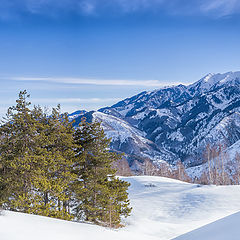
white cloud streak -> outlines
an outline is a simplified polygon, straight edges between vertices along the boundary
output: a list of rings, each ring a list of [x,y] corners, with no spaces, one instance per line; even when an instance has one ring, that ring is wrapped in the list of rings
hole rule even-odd
[[[81,109],[92,110],[96,110],[107,105],[111,105],[118,102],[122,100],[122,98],[30,98],[30,102],[31,102],[33,106],[34,104],[39,105],[44,105],[48,106],[47,108],[51,109],[51,107],[55,107],[57,104],[61,104],[62,111],[65,112],[70,112],[68,113]],[[8,107],[16,104],[15,99],[5,99],[1,101],[1,104],[7,106],[0,106],[0,120],[7,112]]]
[[[141,11],[163,11],[172,14],[178,14],[185,15],[194,14],[215,15],[220,17],[238,13],[240,13],[240,0],[10,0],[0,0],[0,16],[5,17],[25,13],[44,15],[60,15],[63,13],[74,12],[78,14],[91,15],[97,15],[102,13],[107,14],[110,9],[114,9],[121,13],[125,13]]]
[[[209,1],[203,1],[203,2],[200,6],[200,10],[205,13],[214,13],[220,17],[223,16],[227,16],[233,14],[240,13],[240,1],[238,0],[213,0]]]
[[[11,77],[13,78],[8,78],[9,80],[22,81],[39,81],[52,82],[68,84],[78,84],[97,85],[118,86],[136,86],[155,87],[163,87],[169,85],[169,83],[165,82],[161,82],[157,80],[113,80],[97,79],[77,78],[67,78],[47,77]],[[183,84],[180,82],[175,82],[171,84],[174,85]]]
[[[29,100],[33,103],[45,104],[46,103],[77,103],[75,104],[83,103],[87,103],[89,104],[94,103],[92,104],[99,103],[117,102],[123,99],[120,98],[32,98]]]

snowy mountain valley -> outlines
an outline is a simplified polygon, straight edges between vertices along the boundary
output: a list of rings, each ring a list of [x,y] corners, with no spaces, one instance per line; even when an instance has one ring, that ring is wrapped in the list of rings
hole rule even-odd
[[[136,173],[143,173],[144,161],[149,160],[156,166],[160,167],[162,163],[166,163],[171,166],[175,166],[177,162],[182,162],[187,169],[192,178],[200,176],[201,168],[206,161],[206,148],[208,145],[212,147],[224,146],[224,153],[232,153],[228,156],[232,161],[237,153],[240,142],[240,72],[228,72],[223,74],[209,74],[198,81],[187,86],[183,85],[162,88],[149,92],[143,92],[137,95],[119,102],[112,106],[89,112],[78,112],[71,114],[71,120],[75,120],[75,126],[77,126],[83,116],[89,121],[96,120],[101,122],[107,136],[112,138],[111,147],[114,151],[123,152],[128,162],[131,169]]]
[[[79,110],[71,114],[61,114],[60,108],[54,108],[50,116],[44,115],[40,107],[32,110],[26,109],[27,91],[20,92],[15,115],[2,125],[2,154],[1,158],[2,188],[3,210],[0,216],[0,235],[2,240],[59,239],[99,239],[174,240],[196,240],[205,239],[214,240],[227,239],[236,240],[240,233],[236,226],[240,219],[240,152],[240,72],[229,72],[224,74],[211,74],[188,86],[181,85],[163,88],[150,92],[143,92],[109,107],[90,112]],[[17,149],[17,139],[20,146],[28,144],[25,151],[29,151],[27,157],[12,157]],[[111,166],[124,169],[124,174],[117,174]],[[55,148],[64,147],[56,155]],[[48,156],[51,150],[52,162]],[[67,143],[69,145],[65,159]],[[124,153],[123,157],[115,153]],[[21,191],[26,187],[27,193]],[[27,128],[30,134],[24,133]],[[61,187],[61,179],[65,179]],[[17,129],[9,132],[12,127]]]

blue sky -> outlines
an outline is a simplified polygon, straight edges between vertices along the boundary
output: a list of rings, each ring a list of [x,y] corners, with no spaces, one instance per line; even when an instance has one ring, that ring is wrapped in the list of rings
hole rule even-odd
[[[144,90],[150,90],[166,85],[182,83],[188,84],[199,79],[210,72],[214,73],[240,70],[240,0],[234,0],[70,0],[0,0],[0,80],[1,84],[0,95],[0,116],[4,113],[7,107],[13,104],[20,90],[26,89],[31,93],[33,103],[38,103],[44,106],[53,106],[60,102],[63,110],[71,112],[78,109],[97,109],[103,106],[111,105],[116,102]]]

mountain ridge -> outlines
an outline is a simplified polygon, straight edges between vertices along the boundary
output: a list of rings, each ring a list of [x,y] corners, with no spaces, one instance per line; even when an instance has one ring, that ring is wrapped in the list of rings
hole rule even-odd
[[[183,162],[186,167],[192,167],[197,165],[201,165],[204,161],[203,156],[207,144],[214,145],[219,144],[223,144],[229,147],[240,139],[240,72],[229,72],[222,74],[209,74],[194,83],[186,86],[181,84],[173,87],[165,87],[151,91],[144,91],[132,97],[123,100],[109,107],[86,113],[84,114],[91,116],[91,120],[98,120],[102,121],[104,129],[108,137],[112,138],[111,149],[125,153],[130,166],[133,170],[139,169],[140,171],[145,159],[150,159],[155,165],[159,166],[162,161],[174,166],[178,161]],[[123,139],[122,135],[124,127],[129,130]],[[75,118],[78,123],[81,115]]]

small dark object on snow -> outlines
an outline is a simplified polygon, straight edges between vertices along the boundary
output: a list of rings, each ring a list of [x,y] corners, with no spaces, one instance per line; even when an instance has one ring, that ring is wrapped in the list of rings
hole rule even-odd
[[[155,187],[157,186],[151,183],[143,185],[146,187]]]

